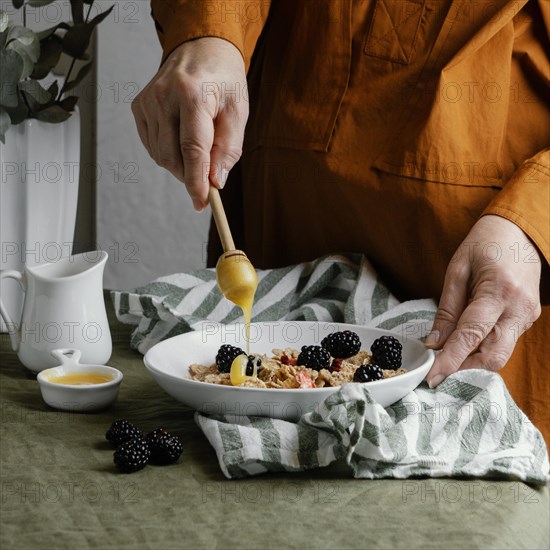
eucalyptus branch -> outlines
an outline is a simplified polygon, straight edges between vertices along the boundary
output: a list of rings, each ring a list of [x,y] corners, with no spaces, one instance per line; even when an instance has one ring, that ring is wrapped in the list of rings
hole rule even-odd
[[[24,24],[15,24],[4,10],[0,9],[0,21],[2,37],[0,44],[0,141],[5,143],[5,135],[11,126],[17,125],[30,118],[49,123],[61,123],[71,117],[79,97],[68,93],[80,84],[94,67],[92,58],[87,53],[95,28],[108,17],[114,8],[114,5],[94,16],[92,9],[95,4],[94,0],[69,0],[73,20],[58,23],[50,28],[37,32],[27,27],[28,19],[28,7],[45,7],[57,0],[12,0],[13,6],[18,12],[18,18]],[[68,69],[65,75],[55,78],[53,83],[46,89],[41,81],[53,72],[61,59],[65,59]],[[83,60],[82,66],[76,62]]]
[[[63,91],[68,81],[76,62],[76,57],[73,57],[67,73],[64,80],[63,84],[60,88],[60,90],[56,101],[60,101],[62,96],[64,92]],[[93,0],[89,5],[88,9],[84,23],[88,23],[89,18],[93,4]]]
[[[76,62],[76,58],[74,57],[73,57],[67,73],[64,80],[63,84],[64,85],[60,87],[59,93],[56,99],[56,101],[60,101],[62,96],[64,92],[63,90],[67,83],[73,69]]]
[[[21,96],[26,106],[30,113],[31,110],[31,107],[26,97],[25,98],[25,94],[22,94]]]

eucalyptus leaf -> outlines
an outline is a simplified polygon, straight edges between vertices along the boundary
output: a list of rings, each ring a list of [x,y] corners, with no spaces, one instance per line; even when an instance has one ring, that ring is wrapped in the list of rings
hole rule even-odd
[[[51,37],[41,42],[41,47],[40,56],[34,67],[31,78],[39,80],[46,77],[57,64],[62,52],[62,39],[55,35],[52,35]]]
[[[29,79],[19,83],[19,89],[24,92],[26,97],[29,96],[33,98],[38,104],[42,105],[46,104],[51,101],[52,97],[50,93],[40,85],[40,84],[37,80]]]
[[[0,32],[4,32],[7,29],[10,24],[8,14],[1,10],[0,11]]]
[[[18,91],[18,104],[14,107],[3,107],[9,115],[11,120],[11,124],[15,125],[20,123],[27,119],[29,114],[29,110],[27,105],[23,99],[22,94]]]
[[[9,29],[6,46],[6,50],[12,50],[17,52],[23,61],[24,66],[21,79],[27,78],[32,72],[34,66],[40,55],[40,44],[36,34],[24,27],[18,26],[14,26]]]
[[[110,8],[94,17],[90,22],[76,24],[68,30],[63,39],[63,51],[67,54],[80,60],[85,53],[85,52],[89,44],[93,30],[101,22],[110,14],[114,6],[111,6]]]
[[[29,117],[33,117],[35,113],[47,107],[49,104],[43,105],[39,103],[29,94],[27,94],[20,90],[20,94],[23,99],[24,103],[28,106],[29,112]]]
[[[52,3],[57,0],[27,0],[28,5],[32,7],[42,7],[48,5]]]
[[[104,20],[108,17],[114,8],[114,4],[106,10],[95,17],[89,22],[94,28]]]
[[[24,61],[18,53],[12,50],[0,50],[0,105],[9,107],[13,107],[17,106],[17,101],[18,91],[17,87],[18,83],[21,78],[24,68]]]
[[[52,27],[43,31],[38,32],[36,33],[38,38],[41,43],[45,40],[49,38],[51,35],[55,33],[58,28],[58,25],[56,25]]]
[[[78,59],[82,57],[88,46],[93,28],[84,23],[76,24],[69,29],[63,38],[63,52]]]
[[[83,0],[70,0],[72,17],[74,23],[83,23],[84,21]]]
[[[29,55],[33,56],[34,52],[36,52],[36,58],[38,58],[39,52],[39,40],[37,36],[34,32],[27,28],[19,25],[14,26],[10,27],[7,38],[8,48],[12,41],[16,40],[22,45],[29,48]]]
[[[64,93],[76,87],[87,75],[91,70],[94,62],[90,62],[82,67],[75,78],[64,85],[60,93]]]
[[[58,81],[56,80],[54,80],[51,85],[47,89],[50,94],[53,98],[56,98],[58,94],[59,89],[58,86]]]
[[[29,77],[32,72],[34,66],[34,62],[27,52],[26,48],[17,41],[13,41],[8,47],[7,51],[12,51],[19,56],[23,63],[23,68],[22,73],[20,77],[21,80]]]
[[[74,109],[78,101],[78,96],[69,96],[65,98],[64,98],[59,104],[65,111],[70,112],[74,111]]]
[[[59,29],[64,29],[66,30],[70,28],[70,26],[63,22],[43,31],[37,32],[36,34],[39,40],[42,41],[48,38]]]
[[[66,111],[58,105],[53,105],[35,113],[34,116],[38,120],[50,123],[59,123],[64,121],[71,117],[71,113]]]
[[[4,109],[0,107],[0,141],[5,145],[5,135],[9,128],[10,128],[11,122],[9,115]]]
[[[10,124],[17,124],[28,118],[33,118],[52,123],[62,122],[69,118],[77,103],[78,97],[74,95],[62,97],[70,90],[76,87],[92,69],[93,63],[88,61],[91,57],[86,53],[95,27],[109,16],[115,5],[97,15],[90,21],[85,20],[84,14],[90,15],[90,10],[95,0],[68,0],[70,4],[72,24],[61,22],[47,29],[35,33],[31,29],[21,25],[14,25],[5,11],[0,9],[0,139],[4,140],[4,135]],[[60,62],[63,51],[73,58],[71,68],[76,60],[82,61],[75,77],[71,80],[71,73],[64,77],[66,82],[62,85],[60,80],[54,80],[46,89],[39,81],[50,75],[56,76],[56,71],[66,71],[66,65]],[[36,8],[47,6],[57,0],[11,0],[15,9],[21,9],[26,5]]]

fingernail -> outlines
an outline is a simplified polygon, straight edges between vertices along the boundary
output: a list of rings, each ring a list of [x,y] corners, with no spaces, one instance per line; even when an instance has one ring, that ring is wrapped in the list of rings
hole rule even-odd
[[[434,376],[428,381],[429,388],[433,389],[439,385],[444,379],[445,378],[443,374],[438,374]]]
[[[193,200],[193,204],[196,211],[200,213],[201,212],[205,209],[205,206],[201,202],[197,200]]]
[[[222,168],[221,175],[220,188],[223,188],[225,185],[227,181],[229,172],[230,171],[225,168]]]
[[[437,330],[433,330],[427,337],[425,341],[425,346],[427,347],[431,347],[435,346],[439,343],[440,335],[439,331]]]

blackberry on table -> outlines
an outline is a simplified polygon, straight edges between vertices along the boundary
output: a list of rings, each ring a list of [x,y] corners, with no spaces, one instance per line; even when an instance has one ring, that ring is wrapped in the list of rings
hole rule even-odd
[[[257,373],[261,369],[262,365],[260,357],[252,355],[249,355],[247,360],[246,373],[247,376],[253,376],[254,372],[254,366],[258,367],[257,368]]]
[[[151,455],[147,442],[141,438],[137,438],[125,442],[118,446],[114,453],[113,461],[118,469],[123,473],[131,473],[143,469],[147,464]]]
[[[331,356],[335,358],[346,359],[355,355],[361,350],[361,342],[358,335],[356,333],[349,330],[339,332],[335,332],[330,334],[321,341],[321,346],[329,352]]]
[[[373,381],[383,379],[383,374],[382,370],[378,365],[374,364],[361,365],[355,372],[353,379],[354,382],[361,382],[361,383]]]
[[[310,346],[303,346],[297,360],[297,365],[303,366],[317,370],[328,369],[330,365],[330,353],[321,346],[312,345]]]
[[[217,353],[215,361],[219,372],[222,373],[229,373],[231,369],[231,365],[236,357],[244,353],[243,349],[227,344],[223,344],[219,349]]]
[[[143,433],[134,425],[125,419],[118,419],[113,422],[105,435],[106,439],[117,446],[132,439],[143,438]]]
[[[180,439],[161,428],[157,428],[148,434],[146,439],[150,452],[150,462],[155,464],[162,465],[172,464],[178,461],[183,449]]]
[[[373,362],[384,369],[396,370],[400,368],[402,363],[402,344],[394,337],[385,335],[375,340],[371,347]]]

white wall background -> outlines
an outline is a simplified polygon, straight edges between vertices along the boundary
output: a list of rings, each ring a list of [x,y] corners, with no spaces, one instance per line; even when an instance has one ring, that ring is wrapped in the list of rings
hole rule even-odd
[[[207,233],[210,215],[208,209],[200,214],[195,212],[182,184],[150,159],[139,139],[131,111],[131,101],[156,72],[162,54],[150,14],[149,0],[117,1],[115,11],[98,27],[97,118],[97,236],[98,246],[109,253],[110,257],[105,273],[104,287],[112,289],[126,289],[146,283],[162,275],[199,268],[205,266]],[[113,3],[102,0],[98,4],[103,10]]]

